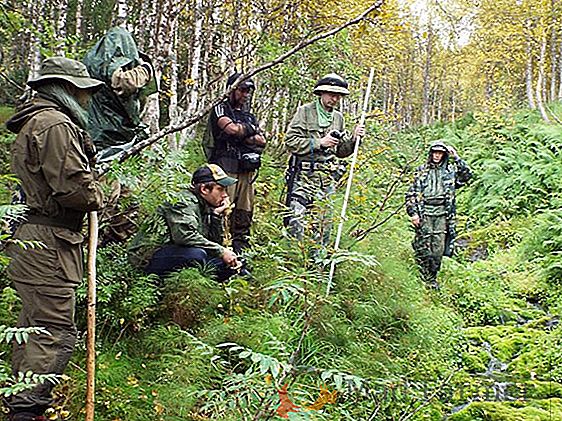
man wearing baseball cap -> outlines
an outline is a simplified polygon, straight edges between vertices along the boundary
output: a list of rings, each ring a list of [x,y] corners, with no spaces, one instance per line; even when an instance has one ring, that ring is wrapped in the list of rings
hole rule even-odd
[[[129,251],[132,264],[143,268],[145,272],[164,276],[174,271],[189,267],[205,266],[213,269],[218,280],[225,280],[238,272],[242,265],[237,256],[233,251],[223,246],[224,235],[223,228],[223,217],[230,204],[227,188],[237,183],[236,179],[228,176],[217,164],[207,164],[194,171],[190,189],[182,193],[175,204],[167,203],[159,208],[159,212],[165,221],[168,230],[165,238],[159,240],[160,244],[153,245],[149,233],[140,233],[133,241]]]
[[[76,338],[76,328],[74,323],[75,289],[83,279],[82,244],[84,240],[81,229],[86,212],[101,209],[103,200],[102,193],[89,164],[94,155],[86,132],[87,116],[86,108],[91,95],[102,86],[103,82],[91,78],[85,66],[80,62],[62,57],[53,57],[43,60],[38,77],[29,81],[28,85],[37,92],[37,96],[25,104],[6,124],[8,129],[17,134],[12,150],[11,169],[20,179],[28,211],[26,219],[17,229],[13,238],[19,243],[32,241],[39,242],[42,246],[24,249],[14,242],[8,245],[6,250],[11,259],[7,272],[21,298],[22,306],[17,327],[43,327],[49,334],[31,334],[25,344],[14,344],[12,366],[14,374],[32,372],[36,374],[62,374],[72,354]],[[52,404],[51,391],[53,384],[48,381],[35,387],[22,391],[6,399],[12,421],[44,420],[43,412]]]
[[[342,98],[350,93],[347,80],[332,72],[318,80],[313,90],[317,98],[313,101],[298,108],[287,130],[285,144],[291,155],[287,172],[287,194],[286,203],[289,213],[284,222],[290,234],[300,241],[304,238],[307,217],[313,214],[320,215],[313,218],[313,239],[321,246],[326,246],[329,241],[331,212],[311,212],[313,202],[320,202],[325,206],[345,168],[338,159],[350,156],[353,152],[356,139],[363,136],[365,132],[364,126],[356,126],[352,135],[346,134],[343,114],[336,108]]]

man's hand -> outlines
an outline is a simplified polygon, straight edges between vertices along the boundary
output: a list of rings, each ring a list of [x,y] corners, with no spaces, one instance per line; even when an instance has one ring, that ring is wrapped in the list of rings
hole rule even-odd
[[[458,154],[455,148],[451,146],[447,146],[449,154],[455,158],[459,158]]]
[[[366,132],[365,130],[365,126],[363,125],[357,125],[354,130],[353,132],[353,136],[355,139],[364,137]]]
[[[333,137],[329,134],[326,135],[320,139],[320,144],[322,148],[328,149],[334,147],[339,143],[339,139]]]
[[[225,264],[230,267],[236,267],[240,265],[240,263],[237,258],[236,254],[232,251],[228,249],[225,249],[223,255],[222,254],[222,259]]]
[[[256,146],[263,149],[266,145],[266,141],[264,136],[261,134],[256,134],[244,140],[244,142],[249,146]]]
[[[225,210],[231,206],[231,203],[228,195],[224,200],[221,205],[213,209],[213,212],[217,215],[218,215],[222,214]]]
[[[420,219],[419,215],[416,214],[411,217],[411,222],[414,227],[420,227],[421,223],[421,219]]]

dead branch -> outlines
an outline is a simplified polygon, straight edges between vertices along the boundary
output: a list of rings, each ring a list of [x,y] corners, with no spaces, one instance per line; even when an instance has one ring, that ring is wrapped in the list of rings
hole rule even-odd
[[[340,32],[346,28],[362,21],[371,13],[376,11],[378,12],[384,3],[384,0],[378,0],[362,12],[361,14],[337,27],[308,39],[304,40],[296,46],[269,62],[255,68],[242,75],[233,85],[232,89],[213,101],[204,109],[193,115],[182,113],[177,122],[171,124],[161,130],[152,136],[139,142],[128,150],[123,152],[117,156],[113,162],[121,163],[132,156],[134,156],[147,147],[155,143],[159,140],[169,135],[185,129],[195,124],[200,120],[217,105],[225,99],[229,93],[233,91],[238,83],[268,69],[269,69],[281,63],[299,51],[323,39],[328,38]],[[108,163],[100,166],[98,172],[99,176],[105,175],[113,163]]]

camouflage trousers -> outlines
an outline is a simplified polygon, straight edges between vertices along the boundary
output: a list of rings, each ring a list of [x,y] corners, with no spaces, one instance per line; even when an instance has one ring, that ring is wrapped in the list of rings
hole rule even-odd
[[[49,373],[62,374],[71,358],[76,340],[76,328],[74,323],[75,295],[75,287],[70,287],[35,285],[18,282],[13,283],[22,302],[22,306],[17,325],[19,327],[44,327],[50,334],[31,334],[26,343],[20,344],[14,343],[12,362],[12,370],[15,375],[20,372],[26,373],[30,371],[36,374],[45,374]],[[34,412],[40,414],[52,403],[51,391],[54,385],[48,381],[31,389],[23,391],[7,398],[7,405],[12,412]]]
[[[445,244],[447,232],[447,219],[445,214],[441,216],[424,216],[420,227],[416,228],[416,234],[412,244],[415,254],[416,261],[420,269],[421,274],[425,281],[432,284],[436,283],[437,275],[440,269],[445,248]]]
[[[292,236],[301,242],[305,237],[305,233],[309,231],[314,242],[324,247],[330,243],[330,233],[332,224],[333,208],[331,197],[335,191],[336,182],[332,174],[322,171],[316,171],[296,170],[295,174],[287,176],[287,205],[289,209],[289,214],[285,219],[285,225]]]
[[[255,194],[253,181],[255,173],[251,172],[248,173],[229,173],[228,175],[238,179],[238,182],[227,188],[228,193],[231,201],[235,206],[230,216],[228,226],[232,242],[232,247],[235,253],[239,254],[250,245],[250,238],[253,215],[254,202]]]

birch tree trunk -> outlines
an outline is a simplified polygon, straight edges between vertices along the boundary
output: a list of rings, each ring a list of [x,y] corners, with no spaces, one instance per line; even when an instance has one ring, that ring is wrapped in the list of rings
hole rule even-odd
[[[28,81],[37,77],[40,69],[42,58],[40,48],[40,41],[36,34],[43,32],[42,15],[44,12],[46,4],[46,0],[38,0],[34,1],[30,1],[28,5],[29,7],[29,15],[31,19],[31,26],[37,31],[29,30],[29,49],[27,61],[29,70]],[[20,98],[22,102],[31,95],[31,88],[26,84],[24,92]]]
[[[527,45],[527,60],[525,72],[526,90],[528,104],[531,109],[536,109],[536,105],[534,97],[533,88],[533,62],[532,51],[528,42]]]
[[[559,46],[559,53],[558,57],[559,61],[558,68],[558,75],[559,83],[558,96],[558,100],[561,101],[562,99],[562,37],[560,37]]]
[[[65,56],[66,27],[67,17],[68,4],[68,0],[59,0],[59,2],[53,3],[52,7],[53,17],[53,22],[55,22],[55,37],[56,43],[54,47],[54,51],[55,55],[60,56]]]
[[[85,0],[77,0],[76,5],[76,10],[75,25],[76,29],[75,34],[78,38],[82,38],[83,16],[82,12],[83,8],[83,1]],[[78,46],[76,43],[72,43],[71,49],[75,52]]]
[[[541,44],[540,57],[538,66],[538,70],[536,86],[536,92],[537,105],[544,121],[550,122],[550,119],[544,105],[544,95],[545,87],[544,80],[545,60],[547,45],[546,35],[544,35]]]
[[[204,17],[202,0],[195,0],[194,10],[195,24],[193,30],[193,36],[192,59],[190,74],[190,80],[192,84],[187,106],[186,109],[189,115],[195,114],[199,107],[198,101],[200,86],[200,70],[201,62],[202,40],[203,23]]]
[[[425,58],[423,74],[422,109],[422,124],[426,126],[429,122],[430,92],[430,83],[431,61],[433,37],[432,30],[431,26],[430,26],[427,33],[427,41],[425,51]]]
[[[550,73],[550,81],[549,100],[553,102],[556,98],[557,82],[557,66],[558,62],[557,49],[557,43],[558,39],[556,27],[556,17],[553,17],[551,32],[550,43],[550,60],[551,64]]]

